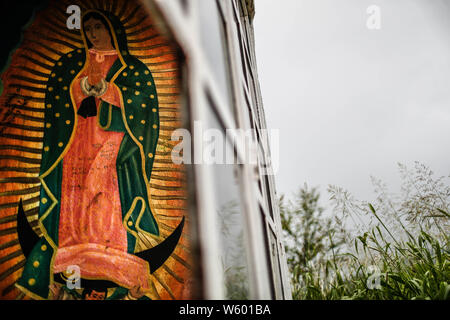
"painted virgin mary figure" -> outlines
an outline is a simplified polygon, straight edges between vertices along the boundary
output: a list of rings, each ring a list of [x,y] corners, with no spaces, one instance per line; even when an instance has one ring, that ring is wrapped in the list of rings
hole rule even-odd
[[[32,297],[46,299],[50,297],[49,287],[53,284],[55,275],[63,273],[70,265],[79,266],[82,279],[110,281],[120,287],[129,289],[139,287],[145,290],[149,288],[148,276],[149,268],[148,262],[135,255],[138,234],[159,235],[158,226],[151,210],[149,199],[149,183],[159,132],[158,100],[152,76],[145,64],[128,53],[125,31],[118,18],[107,12],[90,10],[83,14],[81,31],[85,49],[76,49],[64,55],[56,62],[48,82],[45,97],[45,125],[42,159],[40,171],[41,189],[39,215],[39,225],[44,235],[34,247],[29,255],[21,277],[16,285]]]

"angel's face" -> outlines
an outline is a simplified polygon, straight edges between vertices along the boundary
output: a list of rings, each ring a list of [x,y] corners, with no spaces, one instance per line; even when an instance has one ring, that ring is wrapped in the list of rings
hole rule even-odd
[[[93,290],[92,290],[90,294],[86,294],[85,299],[86,300],[104,300],[106,295],[105,292],[100,292]]]

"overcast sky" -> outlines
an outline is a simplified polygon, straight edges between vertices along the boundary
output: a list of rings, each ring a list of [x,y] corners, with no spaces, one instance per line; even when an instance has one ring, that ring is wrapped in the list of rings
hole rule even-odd
[[[323,200],[329,197],[325,192],[328,184],[340,185],[362,200],[371,200],[373,195],[370,176],[375,176],[388,183],[392,191],[399,191],[398,161],[412,167],[416,160],[428,165],[439,175],[450,175],[450,0],[278,0],[255,0],[256,13],[254,22],[259,76],[268,128],[280,129],[280,167],[276,176],[277,192],[290,195],[305,182],[312,186],[320,186]],[[369,15],[366,11],[370,5],[379,5],[381,16],[381,30],[369,30],[366,25]]]

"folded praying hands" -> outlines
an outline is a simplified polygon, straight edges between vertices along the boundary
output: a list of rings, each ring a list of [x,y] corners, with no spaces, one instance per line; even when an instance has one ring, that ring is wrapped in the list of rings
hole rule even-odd
[[[107,90],[108,84],[103,77],[101,71],[100,65],[95,61],[90,61],[88,68],[88,75],[81,79],[81,88],[84,94],[88,96],[93,96],[98,97],[104,94]]]

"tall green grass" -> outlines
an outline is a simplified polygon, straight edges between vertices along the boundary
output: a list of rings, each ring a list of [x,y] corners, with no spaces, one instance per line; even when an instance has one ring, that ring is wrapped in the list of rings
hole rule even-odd
[[[343,299],[412,300],[417,299],[450,300],[450,256],[448,235],[450,218],[448,208],[450,189],[439,179],[430,179],[432,172],[422,164],[416,164],[415,170],[403,176],[404,182],[402,188],[405,192],[404,196],[393,198],[377,183],[377,197],[374,204],[355,200],[347,192],[335,187],[328,188],[335,205],[332,217],[324,217],[322,208],[318,206],[319,195],[315,189],[302,188],[297,195],[296,202],[285,203],[281,198],[281,211],[283,228],[285,232],[288,261],[292,277],[293,299]],[[404,174],[406,167],[399,166]],[[414,193],[410,189],[415,185]]]

